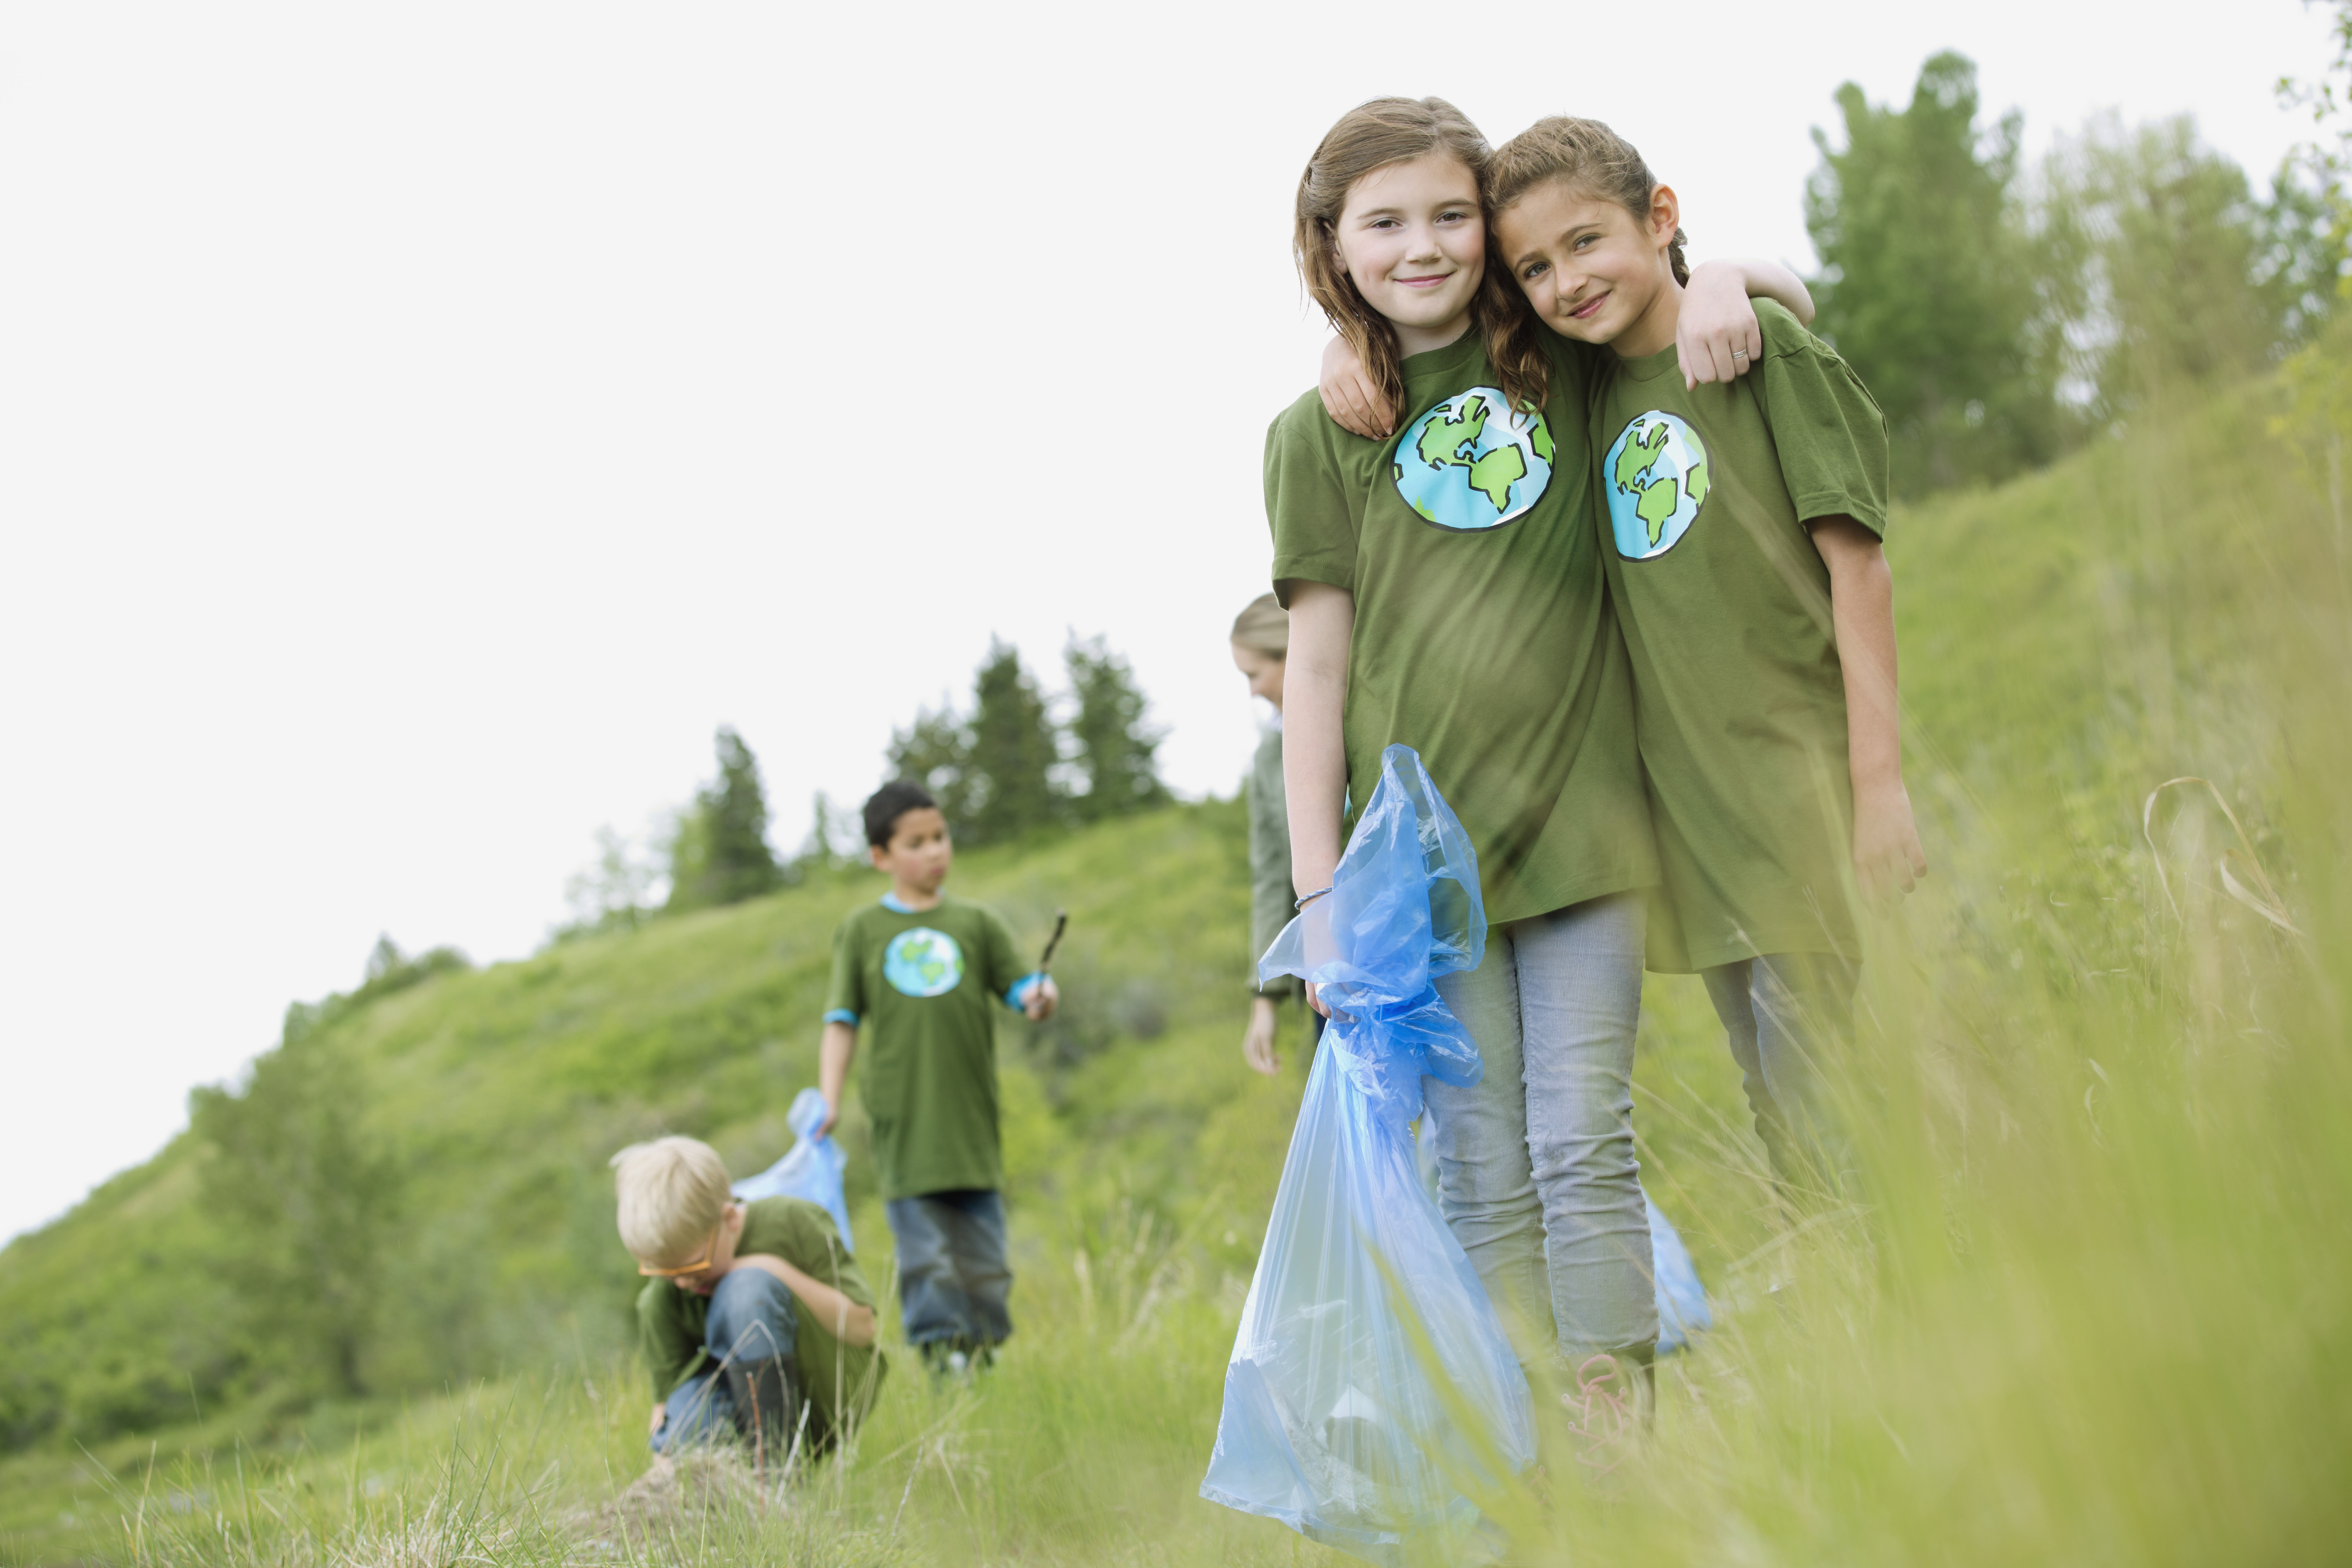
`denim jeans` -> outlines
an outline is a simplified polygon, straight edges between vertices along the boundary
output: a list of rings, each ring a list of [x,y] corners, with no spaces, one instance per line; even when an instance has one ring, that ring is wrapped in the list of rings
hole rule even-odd
[[[794,1355],[797,1321],[790,1290],[772,1275],[756,1268],[741,1268],[723,1276],[712,1292],[706,1324],[704,1347],[710,1363],[684,1381],[667,1399],[665,1424],[651,1437],[651,1447],[659,1454],[698,1442],[709,1442],[739,1436],[748,1414],[740,1420],[721,1369],[727,1363],[740,1364]]]
[[[1704,971],[1711,1001],[1726,1027],[1759,1132],[1780,1184],[1826,1195],[1851,1191],[1853,1159],[1823,1096],[1824,1071],[1850,1033],[1858,965],[1828,953],[1769,954]]]
[[[1485,1068],[1480,1083],[1464,1089],[1425,1079],[1444,1213],[1528,1362],[1551,1350],[1568,1357],[1648,1346],[1658,1337],[1648,1225],[1631,1127],[1631,1079],[1640,1003],[1647,906],[1643,894],[1618,894],[1493,928],[1480,968],[1439,979],[1438,991],[1477,1043]]]
[[[889,1200],[885,1210],[897,1247],[903,1326],[909,1342],[919,1347],[934,1343],[959,1350],[984,1349],[1003,1342],[1013,1333],[1007,1305],[1013,1278],[1006,1258],[1006,1221],[1001,1194],[992,1190],[942,1192]]]

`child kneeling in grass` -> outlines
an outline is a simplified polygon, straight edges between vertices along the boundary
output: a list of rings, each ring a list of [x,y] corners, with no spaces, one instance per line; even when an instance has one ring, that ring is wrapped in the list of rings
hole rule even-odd
[[[863,1091],[887,1217],[897,1244],[903,1323],[908,1340],[936,1370],[960,1373],[989,1355],[1012,1332],[992,1007],[998,1001],[1036,1021],[1052,1016],[1058,995],[1049,977],[1021,970],[1008,927],[992,910],[940,891],[953,858],[948,826],[934,799],[918,784],[903,779],[886,785],[866,803],[862,814],[875,867],[891,877],[891,891],[847,917],[837,930],[822,1044],[820,1086],[830,1110],[826,1129],[837,1119],[861,1022],[870,1023],[873,1045]]]
[[[650,1446],[665,1455],[688,1444],[740,1436],[763,1458],[782,1459],[797,1443],[804,1453],[823,1452],[869,1410],[886,1365],[877,1351],[874,1296],[824,1208],[790,1196],[733,1202],[727,1171],[717,1152],[699,1141],[676,1136],[631,1146],[615,1156],[619,1233],[647,1279],[636,1300],[641,1346],[654,1385]]]

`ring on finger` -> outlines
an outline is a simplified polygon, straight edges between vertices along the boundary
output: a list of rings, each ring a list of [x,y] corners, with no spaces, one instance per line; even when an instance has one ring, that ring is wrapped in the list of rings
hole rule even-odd
[[[1731,350],[1731,358],[1739,359],[1748,357],[1748,352],[1743,348]]]

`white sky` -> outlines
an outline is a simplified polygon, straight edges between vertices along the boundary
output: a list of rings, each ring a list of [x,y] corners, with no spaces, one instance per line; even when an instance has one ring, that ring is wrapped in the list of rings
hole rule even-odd
[[[1630,135],[1683,195],[1696,256],[1759,252],[1811,268],[1799,196],[1842,79],[1898,101],[1937,47],[1978,59],[1990,110],[2021,106],[2035,146],[2106,106],[2135,119],[2193,109],[2210,140],[2263,175],[2303,128],[2273,104],[2275,78],[2323,68],[2326,17],[2284,0],[2231,8],[2036,2],[1435,9],[1385,3],[1108,6],[116,4],[30,0],[0,10],[0,812],[12,844],[0,925],[0,1237],[45,1221],[184,1125],[185,1092],[272,1045],[287,1002],[351,986],[376,934],[509,959],[541,942],[603,823],[636,834],[710,773],[713,726],[738,724],[761,760],[782,847],[801,838],[812,790],[861,799],[891,726],[967,682],[993,630],[1057,682],[1065,628],[1109,634],[1156,702],[1170,778],[1188,794],[1234,787],[1255,732],[1222,633],[1265,577],[1257,462],[1266,420],[1308,383],[1323,330],[1304,314],[1286,252],[1290,191],[1320,132],[1349,104],[1382,92],[1450,96],[1497,142],[1547,111],[1599,114]]]

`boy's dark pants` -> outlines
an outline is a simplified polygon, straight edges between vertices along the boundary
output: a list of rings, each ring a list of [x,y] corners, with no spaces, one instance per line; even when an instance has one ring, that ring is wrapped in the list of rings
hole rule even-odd
[[[1797,953],[1766,955],[1703,971],[1712,1002],[1727,1032],[1757,1126],[1779,1181],[1821,1195],[1853,1195],[1853,1157],[1824,1095],[1824,1073],[1838,1059],[1851,1030],[1853,999],[1858,982],[1858,965],[1832,954]]]
[[[919,1349],[937,1344],[941,1351],[987,1349],[1008,1338],[1013,1331],[1007,1308],[1012,1278],[1006,1258],[1006,1222],[1001,1194],[992,1190],[946,1191],[889,1200],[885,1211],[897,1245],[903,1326],[909,1342]]]
[[[741,1268],[726,1275],[713,1290],[706,1323],[705,1349],[714,1365],[686,1379],[667,1399],[664,1426],[650,1438],[655,1452],[668,1453],[693,1444],[755,1435],[753,1405],[771,1442],[790,1443],[801,1394],[795,1354],[796,1319],[791,1291],[773,1276],[756,1268]]]

